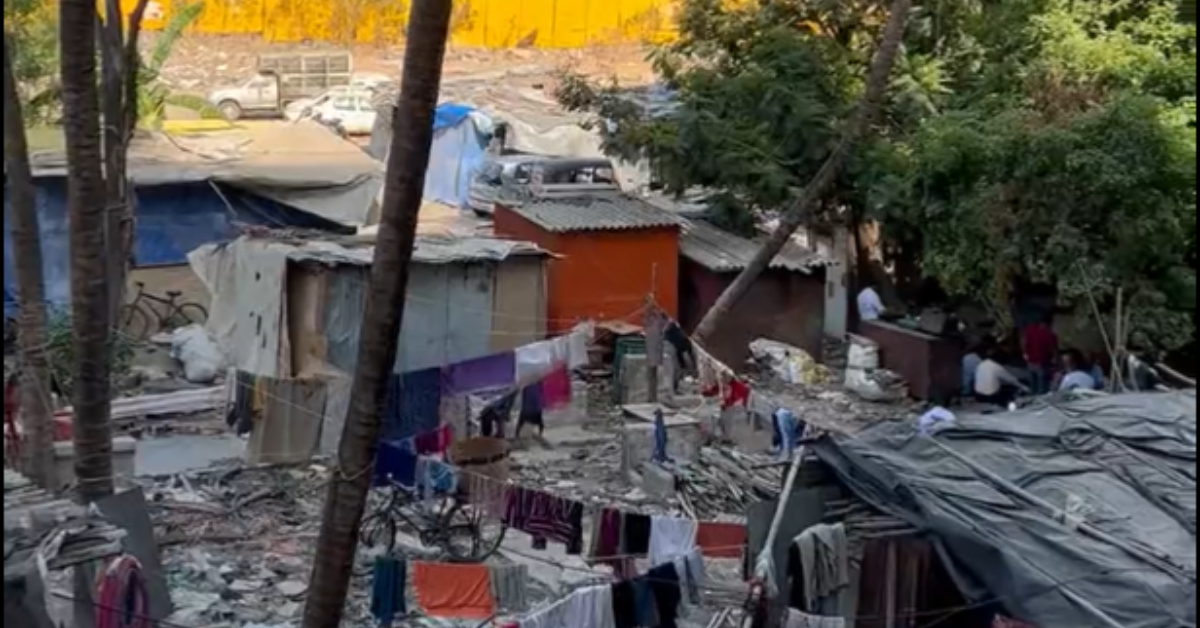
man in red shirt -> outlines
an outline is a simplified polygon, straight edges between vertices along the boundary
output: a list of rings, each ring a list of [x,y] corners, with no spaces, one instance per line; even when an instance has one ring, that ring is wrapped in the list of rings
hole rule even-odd
[[[1032,381],[1031,386],[1033,394],[1040,395],[1048,392],[1054,363],[1059,350],[1059,345],[1057,337],[1050,325],[1051,316],[1046,316],[1040,321],[1026,326],[1022,333],[1022,348]]]

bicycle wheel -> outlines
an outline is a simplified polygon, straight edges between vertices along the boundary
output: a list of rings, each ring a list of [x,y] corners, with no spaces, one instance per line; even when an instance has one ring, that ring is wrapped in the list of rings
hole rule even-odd
[[[177,305],[174,310],[171,317],[167,322],[170,328],[174,329],[194,324],[198,324],[202,325],[207,321],[208,313],[204,307],[195,303],[188,302]]]
[[[446,553],[450,562],[461,563],[480,563],[485,561],[499,550],[507,531],[507,526],[482,512],[464,507],[462,502],[455,501],[453,505],[443,518],[441,528],[445,533],[442,537],[440,546]]]
[[[154,329],[151,317],[135,302],[122,306],[117,323],[117,330],[131,340],[139,342],[147,339]]]

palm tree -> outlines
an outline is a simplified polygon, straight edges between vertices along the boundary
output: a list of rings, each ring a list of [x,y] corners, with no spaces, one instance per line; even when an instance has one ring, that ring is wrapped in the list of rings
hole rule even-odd
[[[12,34],[18,47],[14,62],[18,67],[19,84],[38,87],[21,93],[27,115],[34,119],[52,121],[59,117],[56,110],[61,100],[62,85],[55,69],[59,61],[53,58],[57,53],[53,33],[53,15],[39,10],[40,4],[32,0],[18,0],[5,4],[5,20],[20,24],[21,28]],[[205,118],[221,118],[219,110],[201,96],[175,93],[160,80],[161,72],[188,28],[198,20],[205,8],[202,0],[174,4],[165,25],[158,33],[149,55],[137,58],[129,67],[136,65],[134,88],[137,127],[160,128],[168,105],[190,110]],[[140,0],[130,15],[126,42],[136,41],[136,36],[147,2]],[[106,31],[111,32],[113,24],[120,25],[120,21],[109,18],[110,10],[106,10],[104,20]],[[124,51],[138,53],[137,48],[130,50],[127,46]],[[105,0],[106,6],[113,0]]]
[[[913,4],[912,0],[894,0],[891,6],[890,15],[871,66],[863,96],[842,140],[801,194],[786,210],[778,226],[747,266],[721,295],[696,328],[694,335],[698,341],[713,333],[739,300],[747,293],[752,284],[784,247],[798,228],[811,220],[825,197],[836,183],[856,146],[871,129],[890,81],[890,76],[907,27],[908,18]]]
[[[20,390],[19,405],[26,436],[23,451],[25,471],[39,486],[48,489],[57,489],[54,459],[49,367],[46,354],[47,338],[47,324],[39,221],[36,206],[36,193],[29,160],[22,110],[13,68],[10,39],[6,32],[4,40],[3,96],[4,116],[4,154],[10,205],[9,221],[14,249],[13,259],[18,287],[19,306]]]
[[[106,274],[105,191],[103,182],[96,38],[98,23],[95,0],[59,0],[60,58],[65,141],[68,166],[67,189],[67,208],[69,219],[72,319],[75,346],[73,435],[75,447],[75,472],[82,500],[87,503],[111,494],[114,488],[110,418],[109,317],[109,292]]]
[[[392,149],[388,159],[382,217],[362,327],[363,336],[356,366],[351,402],[338,451],[339,468],[330,484],[303,624],[304,628],[337,628],[341,622],[356,553],[359,530],[371,482],[388,379],[394,365],[419,210],[433,134],[433,122],[452,10],[452,0],[416,0],[411,8],[401,90],[394,114]]]

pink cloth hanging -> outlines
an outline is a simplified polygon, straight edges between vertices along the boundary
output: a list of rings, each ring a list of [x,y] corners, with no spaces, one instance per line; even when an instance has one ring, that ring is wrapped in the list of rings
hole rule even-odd
[[[568,369],[565,364],[560,364],[548,375],[542,380],[542,406],[544,410],[551,410],[559,408],[570,403],[572,395],[571,377]]]

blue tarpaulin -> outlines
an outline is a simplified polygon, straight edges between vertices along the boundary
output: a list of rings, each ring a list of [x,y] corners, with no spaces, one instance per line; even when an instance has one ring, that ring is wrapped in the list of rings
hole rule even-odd
[[[471,179],[482,163],[489,140],[488,135],[479,128],[477,122],[478,115],[472,107],[455,104],[443,104],[438,107],[435,113],[433,142],[429,159],[424,192],[424,199],[466,209]]]
[[[137,267],[184,264],[188,253],[204,244],[229,240],[237,235],[233,222],[274,227],[294,227],[344,231],[340,226],[312,215],[225,185],[207,182],[187,183],[136,187],[134,261]],[[36,179],[46,297],[51,306],[64,306],[69,303],[69,245],[65,179],[55,176]],[[6,317],[12,317],[16,306],[16,286],[6,193],[6,207],[4,227],[4,304]]]

